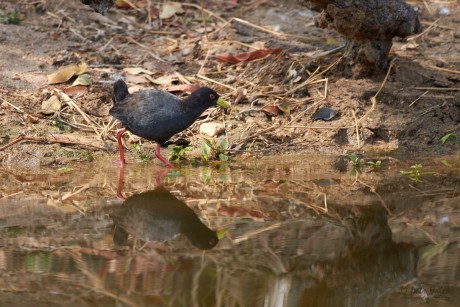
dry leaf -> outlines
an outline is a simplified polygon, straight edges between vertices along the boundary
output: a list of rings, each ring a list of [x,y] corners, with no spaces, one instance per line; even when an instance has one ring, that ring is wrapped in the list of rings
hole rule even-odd
[[[201,87],[197,84],[183,84],[179,85],[174,85],[167,88],[167,91],[171,92],[175,92],[179,91],[192,93],[193,92],[200,88]]]
[[[42,103],[41,113],[45,114],[46,115],[53,114],[58,111],[61,107],[61,102],[58,97],[59,96],[53,95],[47,100]]]
[[[265,106],[261,108],[261,111],[265,112],[266,114],[274,116],[278,115],[281,111],[279,107],[278,106],[270,105],[269,106]]]
[[[81,63],[77,65],[74,64],[65,66],[60,69],[57,73],[51,74],[47,76],[48,80],[48,84],[53,84],[62,83],[67,81],[75,75],[79,75],[84,73],[85,72],[87,68],[87,64],[85,63]]]
[[[162,6],[160,11],[159,18],[162,19],[167,19],[172,17],[176,14],[179,14],[184,13],[184,9],[183,11],[182,6],[180,3],[166,3],[166,4]]]
[[[115,2],[115,6],[119,8],[128,9],[129,9],[133,8],[129,2],[122,0],[116,0]]]
[[[284,50],[280,48],[275,48],[273,49],[264,49],[241,53],[236,55],[229,54],[225,54],[217,55],[217,59],[221,62],[233,63],[245,62],[263,58],[267,56],[268,55],[281,53]]]
[[[153,73],[154,72],[145,69],[141,67],[126,67],[128,68],[124,68],[123,71],[129,74],[136,75],[143,73],[144,74],[152,75]]]
[[[155,79],[147,75],[144,77],[147,79],[151,82],[158,85],[167,85],[172,84],[172,82],[179,80],[175,74],[172,75],[165,75]]]
[[[127,83],[136,84],[142,84],[147,82],[146,78],[146,75],[126,75],[125,80]]]
[[[172,72],[174,71],[174,67],[171,65],[165,62],[157,61],[153,61],[149,62],[146,62],[143,64],[144,68],[150,71],[163,72]]]
[[[92,76],[88,74],[82,74],[73,82],[72,86],[77,86],[81,85],[86,86],[90,86],[92,83]]]
[[[87,91],[87,87],[85,86],[72,86],[68,87],[65,87],[59,88],[68,95],[70,96],[74,96],[83,94]]]
[[[237,104],[241,102],[246,99],[247,99],[247,89],[243,88],[238,88],[235,93],[235,98],[234,103]]]

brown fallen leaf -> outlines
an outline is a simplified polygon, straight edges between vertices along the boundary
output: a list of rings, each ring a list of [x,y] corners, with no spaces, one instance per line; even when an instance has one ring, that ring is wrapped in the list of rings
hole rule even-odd
[[[280,53],[284,50],[280,48],[276,48],[272,49],[262,49],[249,52],[245,52],[238,54],[235,55],[231,54],[224,54],[218,55],[216,56],[218,60],[218,61],[223,62],[231,63],[233,64],[241,62],[246,62],[258,59],[260,59],[272,54],[278,54]]]
[[[234,103],[237,104],[247,99],[247,89],[243,88],[239,87],[241,88],[238,88],[234,94],[235,94],[235,98]]]
[[[175,71],[174,66],[171,65],[167,63],[158,61],[152,61],[150,62],[145,62],[143,65],[144,68],[149,71],[162,72],[167,72],[169,73]]]
[[[47,75],[48,80],[48,84],[53,84],[62,83],[67,81],[75,75],[80,75],[86,72],[87,67],[87,63],[81,63],[77,65],[75,64],[68,65],[61,68],[57,73],[52,73],[54,74]]]
[[[170,75],[165,75],[155,79],[148,75],[145,75],[145,78],[149,80],[152,83],[158,85],[166,85],[173,84],[171,83],[178,80],[178,78],[176,74],[172,74]]]
[[[129,74],[125,76],[125,81],[128,83],[136,84],[140,84],[147,83],[148,82],[146,78],[144,77],[147,75],[131,75]]]
[[[180,85],[174,85],[167,88],[167,91],[172,92],[187,92],[191,93],[195,91],[201,87],[197,84],[182,84]]]
[[[81,85],[77,86],[61,87],[60,90],[61,90],[65,93],[70,96],[75,96],[83,94],[86,92],[87,92],[88,88],[86,86]]]
[[[115,6],[119,8],[127,9],[131,9],[133,8],[131,4],[128,2],[124,0],[116,0],[115,2]]]
[[[180,3],[170,2],[172,3],[167,3],[161,7],[159,15],[160,20],[161,19],[167,19],[172,17],[176,14],[180,14],[184,13],[184,11],[181,4]]]
[[[61,107],[62,104],[58,96],[54,95],[49,98],[49,99],[42,102],[41,114],[42,113],[46,115],[53,114],[58,111]]]
[[[144,74],[153,75],[153,72],[149,70],[147,70],[141,67],[126,67],[128,68],[124,68],[123,71],[129,74],[136,75],[140,74]]]
[[[261,108],[262,109],[260,110],[269,115],[274,116],[278,115],[281,111],[279,107],[274,105],[268,105],[270,106],[265,106]]]

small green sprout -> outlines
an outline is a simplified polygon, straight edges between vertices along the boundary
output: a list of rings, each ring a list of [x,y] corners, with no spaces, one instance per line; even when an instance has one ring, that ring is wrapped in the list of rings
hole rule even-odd
[[[441,139],[442,144],[445,144],[449,138],[453,138],[456,139],[457,137],[455,133],[451,133],[444,135]]]
[[[190,146],[184,147],[181,145],[175,145],[173,144],[168,146],[169,150],[170,148],[170,152],[168,156],[168,160],[171,161],[178,163],[182,160],[187,160],[186,153],[193,150],[193,147]]]
[[[202,158],[204,161],[217,160],[224,162],[230,161],[230,158],[226,153],[228,149],[228,144],[226,139],[222,139],[219,144],[220,145],[216,146],[216,141],[215,139],[209,140],[205,139],[203,143],[201,144],[202,154]]]

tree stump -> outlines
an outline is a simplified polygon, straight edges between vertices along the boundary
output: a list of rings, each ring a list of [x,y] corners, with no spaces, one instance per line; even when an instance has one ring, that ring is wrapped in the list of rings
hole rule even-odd
[[[320,28],[331,28],[348,38],[343,69],[344,76],[357,78],[371,75],[377,72],[383,72],[388,68],[390,51],[393,37],[397,36],[403,38],[420,32],[420,25],[417,12],[402,0],[305,0],[311,9],[322,11],[316,22]]]

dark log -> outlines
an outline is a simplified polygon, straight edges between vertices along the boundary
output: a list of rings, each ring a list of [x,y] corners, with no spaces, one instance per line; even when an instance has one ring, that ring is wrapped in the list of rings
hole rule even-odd
[[[392,46],[392,39],[396,36],[403,38],[420,32],[420,25],[417,12],[402,0],[304,0],[312,9],[322,11],[317,21],[318,26],[324,28],[331,28],[348,38],[344,72],[349,77],[360,77],[384,71],[388,68],[389,60],[389,53]]]

